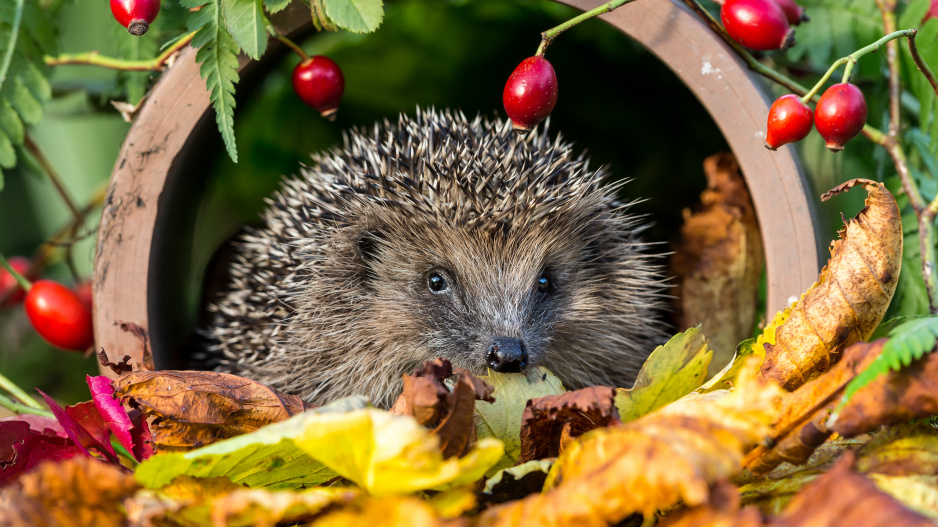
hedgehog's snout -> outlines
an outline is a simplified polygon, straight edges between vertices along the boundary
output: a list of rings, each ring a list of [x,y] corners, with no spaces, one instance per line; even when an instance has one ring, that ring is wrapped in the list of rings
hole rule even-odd
[[[507,337],[495,337],[486,352],[486,362],[489,368],[497,372],[508,373],[514,373],[519,372],[528,364],[528,357],[525,345],[523,341],[519,339]]]

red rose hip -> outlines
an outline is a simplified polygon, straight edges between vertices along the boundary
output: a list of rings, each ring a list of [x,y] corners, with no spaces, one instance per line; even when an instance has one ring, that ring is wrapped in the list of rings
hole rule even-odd
[[[808,16],[805,13],[803,8],[796,4],[794,0],[774,0],[782,9],[786,16],[788,23],[792,25],[798,25],[802,22],[806,22],[810,20]]]
[[[833,85],[824,92],[816,106],[815,113],[815,126],[826,142],[826,146],[832,151],[836,152],[842,150],[845,143],[859,134],[865,124],[867,116],[867,106],[862,92],[854,85],[847,83]]]
[[[2,266],[0,266],[0,298],[4,297],[10,290],[15,290],[5,303],[0,304],[0,308],[11,306],[22,301],[26,293],[19,285],[15,278]],[[30,265],[30,261],[25,257],[9,257],[8,262],[13,269],[22,275],[26,275]]]
[[[138,36],[142,35],[147,32],[150,24],[154,21],[158,14],[160,9],[160,0],[110,0],[110,5],[113,16],[122,26],[126,27],[131,34]]]
[[[788,20],[784,11],[774,0],[726,0],[721,9],[721,18],[727,32],[736,42],[750,49],[765,51],[780,49],[784,50],[794,45],[794,30],[790,28]]]
[[[931,0],[930,8],[926,13],[921,21],[922,24],[926,23],[929,19],[934,18],[938,19],[938,0]]]
[[[313,56],[301,62],[295,67],[292,79],[295,92],[305,103],[319,111],[322,116],[334,121],[344,90],[345,81],[341,70],[335,62],[324,56]]]
[[[93,345],[92,315],[88,307],[73,290],[59,283],[48,280],[40,280],[33,283],[31,288],[27,294],[24,303],[27,315],[37,333],[52,345],[66,350],[83,351]]]
[[[545,119],[552,111],[556,103],[558,95],[558,84],[555,72],[551,64],[543,56],[534,56],[526,59],[519,64],[510,76],[505,86],[503,94],[503,101],[504,107],[516,130],[521,131],[528,131]]]
[[[789,94],[781,97],[774,102],[768,114],[766,138],[765,143],[766,148],[774,150],[783,145],[799,141],[807,136],[813,125],[813,112],[797,95]]]

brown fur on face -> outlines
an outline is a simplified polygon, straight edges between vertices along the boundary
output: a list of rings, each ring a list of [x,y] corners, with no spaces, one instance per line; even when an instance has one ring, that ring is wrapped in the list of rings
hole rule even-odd
[[[400,391],[402,374],[439,355],[474,373],[486,373],[486,350],[496,337],[520,339],[528,352],[528,366],[545,365],[572,388],[593,384],[628,385],[662,333],[654,327],[662,288],[659,267],[636,236],[643,227],[615,201],[615,186],[600,186],[603,171],[589,171],[583,157],[573,159],[570,145],[535,132],[520,138],[507,122],[470,121],[454,113],[429,111],[375,128],[372,134],[351,131],[342,147],[317,158],[302,178],[286,180],[264,214],[265,228],[252,230],[239,241],[230,292],[210,308],[215,318],[205,332],[212,340],[210,351],[222,355],[221,370],[251,378],[318,403],[357,393],[369,395],[377,406],[390,406]],[[444,277],[448,287],[440,294],[427,287],[431,272]],[[545,276],[550,286],[539,291],[536,283]]]

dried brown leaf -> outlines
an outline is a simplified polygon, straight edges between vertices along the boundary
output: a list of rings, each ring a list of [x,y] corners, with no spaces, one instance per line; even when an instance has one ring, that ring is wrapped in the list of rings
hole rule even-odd
[[[402,396],[392,409],[392,413],[401,413],[414,416],[421,425],[434,429],[433,433],[439,437],[441,450],[445,459],[467,453],[476,437],[474,414],[476,400],[492,401],[493,388],[467,371],[460,368],[453,368],[448,360],[439,358],[432,361],[428,361],[411,375],[404,375],[404,387]],[[456,378],[451,390],[444,385],[443,381],[453,376],[455,372]]]
[[[845,407],[841,410],[837,419],[832,425],[831,429],[847,437],[874,430],[880,426],[907,422],[913,419],[938,414],[938,353],[930,353],[899,371],[893,371],[881,376],[855,393]]]
[[[831,243],[831,257],[826,267],[821,271],[818,283],[801,298],[791,311],[790,317],[776,332],[776,344],[765,344],[766,356],[761,369],[764,377],[792,391],[815,375],[829,368],[839,357],[840,350],[852,343],[868,339],[881,320],[895,291],[900,271],[903,239],[899,212],[894,198],[882,184],[867,179],[854,179],[836,187],[824,195],[823,200],[861,184],[867,189],[866,207],[840,230],[840,239]]]
[[[60,527],[120,527],[126,524],[121,501],[132,495],[139,487],[131,473],[119,467],[84,456],[76,456],[63,462],[44,462],[29,473],[22,475],[16,483],[0,490],[0,524],[9,527],[32,527],[37,526]]]
[[[844,350],[843,359],[826,372],[805,384],[784,398],[773,425],[772,447],[759,446],[747,455],[746,467],[755,474],[766,474],[783,462],[799,464],[807,460],[815,448],[824,442],[831,433],[824,424],[830,410],[848,383],[880,355],[886,339],[881,339],[873,343],[857,343]]]
[[[853,527],[893,527],[898,526],[909,527],[933,525],[930,520],[912,511],[891,496],[879,490],[871,480],[853,469],[854,454],[848,451],[833,468],[803,488],[789,503],[781,514],[768,524],[774,527],[791,527],[809,525],[816,527],[849,525]]]
[[[675,313],[678,327],[684,328],[702,325],[702,330],[710,339],[709,343],[715,354],[710,366],[711,376],[730,361],[737,344],[749,336],[755,321],[757,305],[757,287],[764,261],[761,237],[750,195],[733,154],[723,153],[708,157],[704,162],[704,170],[709,186],[701,195],[701,210],[695,211],[685,210],[680,242],[675,245],[671,265],[677,284]]]
[[[114,384],[116,396],[155,419],[151,428],[153,448],[159,452],[184,451],[252,431],[267,424],[284,420],[312,407],[298,397],[284,394],[250,380],[224,373],[191,371],[167,371],[154,372],[133,372],[122,375]]]
[[[771,385],[762,385],[746,372],[731,393],[726,390],[701,395],[694,394],[626,424],[592,431],[571,444],[557,461],[547,483],[551,491],[487,509],[479,518],[479,526],[548,525],[605,525],[619,521],[633,513],[651,514],[682,501],[690,507],[708,502],[710,485],[739,471],[744,452],[770,432],[768,425],[782,391]]]
[[[546,396],[528,401],[522,417],[520,437],[521,441],[521,453],[520,462],[559,456],[570,441],[593,429],[621,423],[614,401],[615,390],[611,387],[601,386],[594,386],[558,395]]]

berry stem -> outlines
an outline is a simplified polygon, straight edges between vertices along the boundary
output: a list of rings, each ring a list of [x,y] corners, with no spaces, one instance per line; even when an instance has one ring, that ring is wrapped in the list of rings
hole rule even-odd
[[[16,414],[31,414],[54,418],[52,412],[44,409],[26,405],[18,402],[4,395],[0,394],[0,406],[4,407]]]
[[[886,43],[900,37],[914,35],[916,29],[907,29],[889,33],[875,42],[835,61],[809,92],[802,97],[802,102],[806,103],[814,98],[816,94],[823,86],[837,68],[846,63],[845,71],[842,82],[847,83],[852,70],[858,59],[870,53],[876,52]]]
[[[913,30],[913,33],[908,38],[908,44],[913,60],[920,71],[927,79],[933,88],[938,97],[938,82],[935,75],[921,57],[916,44],[915,38],[917,31]]]
[[[25,291],[29,291],[32,286],[31,282],[14,269],[9,263],[2,253],[0,253],[0,265],[7,270]],[[0,386],[3,386],[1,380],[0,382]]]
[[[15,8],[10,35],[9,40],[6,44],[6,50],[0,65],[0,87],[2,87],[11,63],[18,36],[18,31],[21,23],[24,4],[24,0],[16,0]]]
[[[45,410],[39,403],[13,382],[5,376],[0,373],[0,386],[23,404],[33,410],[39,410],[45,412]],[[2,397],[8,401],[15,403],[16,402],[0,394],[0,397]],[[52,417],[52,414],[48,412],[48,416]],[[34,412],[24,412],[27,413],[36,413]],[[10,407],[3,403],[4,406]],[[42,415],[47,415],[44,412]]]
[[[541,33],[542,40],[534,56],[543,56],[546,49],[561,33],[589,19],[612,11],[621,6],[636,0],[614,0],[595,8],[585,12],[561,24]]]
[[[96,51],[72,54],[62,54],[55,57],[47,56],[43,59],[48,66],[73,65],[92,65],[110,69],[126,71],[158,71],[163,69],[172,56],[188,44],[196,32],[191,32],[178,39],[169,46],[158,56],[150,60],[126,60],[103,56]]]
[[[274,34],[275,38],[291,49],[301,57],[301,61],[305,61],[309,59],[309,56],[295,43],[291,40],[285,36],[278,34]]]

